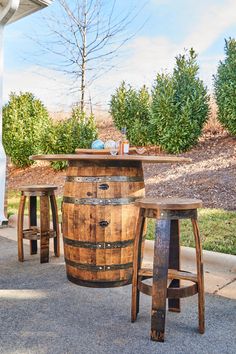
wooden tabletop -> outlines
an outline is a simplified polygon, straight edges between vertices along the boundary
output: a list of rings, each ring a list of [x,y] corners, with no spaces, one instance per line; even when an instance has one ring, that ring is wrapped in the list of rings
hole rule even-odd
[[[193,161],[189,158],[186,158],[174,156],[154,156],[132,155],[114,155],[116,156],[108,155],[104,155],[78,154],[61,154],[53,155],[47,154],[49,155],[33,155],[29,157],[30,160],[34,160],[55,161],[75,160],[79,161],[82,160],[107,161],[105,160],[112,161],[140,161],[144,163],[185,163]]]

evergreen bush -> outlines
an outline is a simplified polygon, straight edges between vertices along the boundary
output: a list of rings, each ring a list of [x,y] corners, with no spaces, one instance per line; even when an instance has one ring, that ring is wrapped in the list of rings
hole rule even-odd
[[[236,135],[236,40],[231,38],[229,40],[225,40],[225,51],[226,57],[224,61],[220,61],[218,67],[216,76],[214,78],[214,84],[216,101],[218,106],[218,118],[221,123],[231,134]]]
[[[199,66],[196,61],[197,56],[192,48],[187,55],[180,55],[176,57],[176,64],[174,70],[173,75],[162,74],[158,74],[152,92],[152,101],[151,136],[152,143],[161,145],[160,146],[169,153],[179,153],[187,150],[196,144],[201,133],[204,123],[207,119],[209,111],[209,97],[203,83],[198,77]]]
[[[136,145],[147,145],[149,142],[148,134],[148,130],[150,119],[150,96],[148,91],[146,87],[144,86],[138,91],[133,88],[129,85],[127,86],[123,81],[120,86],[112,96],[110,103],[110,112],[112,116],[115,126],[120,130],[122,127],[126,127],[127,131],[127,136],[131,144]]]
[[[28,92],[24,93],[21,92],[19,95],[12,93],[10,95],[9,101],[3,108],[3,144],[7,155],[10,157],[13,164],[18,167],[26,167],[32,164],[34,162],[28,159],[30,155],[41,153],[41,135],[48,127],[50,123],[48,112],[40,100],[35,98],[33,94]]]
[[[72,115],[68,120],[64,120],[56,122],[52,121],[50,127],[45,133],[43,139],[44,143],[43,148],[44,153],[51,154],[70,154],[74,153],[76,148],[90,148],[92,143],[97,137],[97,130],[94,119],[94,115],[87,117],[85,113],[81,111],[79,107],[75,107],[72,111]],[[51,166],[55,169],[61,169],[66,166],[66,162],[53,162]]]

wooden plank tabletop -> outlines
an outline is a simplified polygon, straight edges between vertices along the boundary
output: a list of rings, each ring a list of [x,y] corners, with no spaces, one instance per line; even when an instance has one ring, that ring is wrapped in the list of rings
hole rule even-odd
[[[81,161],[82,160],[104,161],[108,160],[109,161],[140,161],[144,163],[184,163],[191,162],[193,159],[188,158],[173,156],[154,156],[132,155],[117,155],[113,156],[111,155],[107,155],[77,154],[61,154],[53,155],[47,154],[49,155],[33,155],[28,158],[31,160],[58,161],[73,160]]]

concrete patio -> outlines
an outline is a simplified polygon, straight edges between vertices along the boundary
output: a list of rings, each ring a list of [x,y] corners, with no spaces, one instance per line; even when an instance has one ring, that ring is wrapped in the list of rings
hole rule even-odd
[[[235,319],[236,301],[222,296],[206,294],[206,334],[200,335],[197,331],[197,296],[182,300],[182,312],[178,314],[167,312],[166,339],[165,343],[156,343],[149,340],[150,320],[150,298],[141,294],[141,308],[137,323],[130,324],[130,308],[131,286],[109,289],[96,289],[80,287],[69,282],[66,277],[63,255],[58,259],[52,256],[48,264],[40,264],[38,256],[30,256],[28,244],[25,248],[26,261],[22,263],[17,262],[17,255],[16,228],[10,228],[0,229],[0,242],[1,246],[0,267],[1,330],[0,353],[8,354],[23,353],[114,353],[188,353],[211,354],[236,353],[236,347],[235,330],[236,326]],[[231,288],[235,286],[231,265],[229,274],[217,271],[215,275],[217,279],[213,286],[208,286],[209,273],[206,273],[206,289],[214,293],[214,286],[225,277]],[[217,290],[219,294],[224,295],[221,290],[228,287],[226,285]],[[146,260],[150,262],[150,257],[147,251]],[[233,297],[235,290],[230,291]]]

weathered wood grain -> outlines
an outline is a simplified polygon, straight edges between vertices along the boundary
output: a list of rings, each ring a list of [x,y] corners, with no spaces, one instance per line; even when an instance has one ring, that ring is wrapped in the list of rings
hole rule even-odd
[[[203,266],[202,249],[199,230],[198,224],[196,220],[192,219],[193,230],[195,239],[196,253],[197,270],[198,288],[198,302],[199,322],[199,331],[202,335],[205,331],[205,308],[204,287],[204,277]]]
[[[17,230],[18,246],[18,260],[21,262],[25,261],[24,260],[23,240],[23,236],[24,220],[24,213],[26,198],[23,194],[21,194],[18,212]]]
[[[105,161],[139,161],[143,163],[187,163],[192,161],[190,158],[186,158],[173,156],[152,156],[130,155],[118,155],[114,156],[110,155],[100,155],[80,154],[82,155],[76,154],[60,154],[56,155],[33,155],[28,158],[34,160],[57,161],[73,161],[71,160],[80,161],[85,160],[96,161],[100,161],[98,160]]]
[[[137,315],[139,311],[139,305],[140,297],[138,285],[138,271],[141,267],[141,244],[144,228],[145,222],[145,218],[143,214],[143,210],[139,209],[138,221],[137,224],[135,234],[134,246],[133,263],[132,289],[131,308],[131,322],[132,322],[136,321]]]
[[[37,225],[37,197],[35,196],[30,196],[29,199],[29,206],[28,204],[29,212],[29,229],[31,229],[31,227],[36,227]],[[31,239],[30,242],[30,255],[37,254],[37,240]]]
[[[142,167],[140,162],[134,161],[132,166],[127,166],[127,162],[120,161],[118,166],[109,161],[81,161],[74,161],[69,164],[64,190],[62,213],[64,249],[68,279],[78,284],[97,287],[102,286],[116,286],[125,285],[131,282],[133,266],[133,258],[134,236],[137,218],[137,207],[133,204],[136,199],[144,196],[144,185]]]
[[[179,220],[171,220],[171,235],[170,242],[169,263],[169,269],[173,269],[178,270],[180,269],[180,237]],[[169,311],[176,312],[180,312],[180,300],[178,299],[168,299],[168,307]],[[180,286],[180,280],[176,278],[177,279],[173,278],[168,288],[179,288]]]

